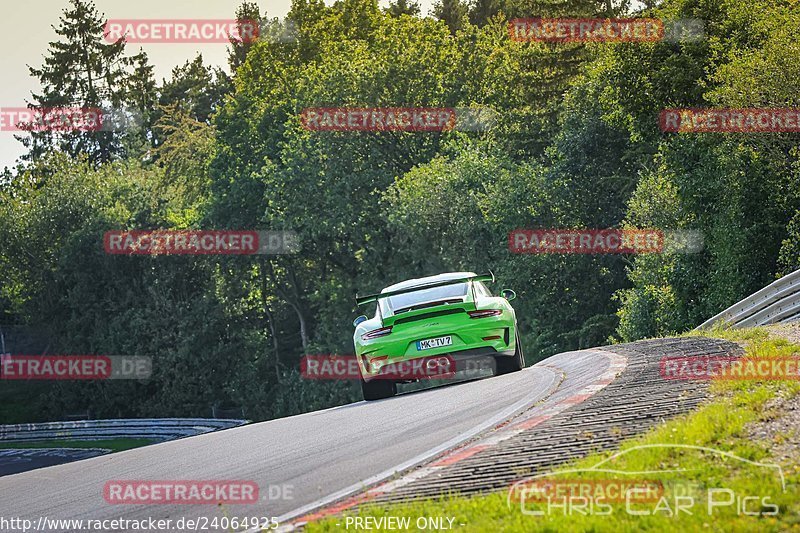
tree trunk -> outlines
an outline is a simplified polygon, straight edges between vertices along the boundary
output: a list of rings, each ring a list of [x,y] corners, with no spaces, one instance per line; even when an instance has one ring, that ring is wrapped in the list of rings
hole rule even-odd
[[[277,379],[280,381],[280,357],[278,337],[273,316],[267,302],[267,276],[266,269],[262,261],[261,270],[261,294],[262,308],[264,311],[267,323],[272,340],[274,355],[274,367]]]
[[[293,283],[293,288],[294,298],[290,296],[287,292],[281,289],[276,279],[274,268],[271,262],[267,262],[270,272],[277,294],[292,307],[298,318],[300,329],[301,342],[304,353],[308,350],[309,339],[308,334],[307,321],[302,309],[302,304],[300,295],[298,289],[298,283],[292,271],[287,267],[286,269]]]

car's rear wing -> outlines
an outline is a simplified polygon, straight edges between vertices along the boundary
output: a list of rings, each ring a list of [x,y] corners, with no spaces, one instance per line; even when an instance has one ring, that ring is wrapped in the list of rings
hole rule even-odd
[[[461,283],[478,281],[483,282],[495,282],[494,274],[490,271],[488,274],[472,276],[441,281],[397,290],[359,297],[356,297],[357,306],[359,306],[374,302],[381,299],[431,288],[439,287]]]

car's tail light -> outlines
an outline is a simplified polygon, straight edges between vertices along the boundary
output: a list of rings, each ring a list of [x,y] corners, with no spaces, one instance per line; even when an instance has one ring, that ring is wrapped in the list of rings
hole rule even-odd
[[[497,316],[502,314],[502,310],[494,309],[488,309],[486,310],[481,310],[469,311],[468,314],[471,318],[483,318],[493,316]]]
[[[382,328],[370,331],[362,335],[361,338],[364,340],[369,340],[380,337],[390,334],[392,330],[391,326]]]

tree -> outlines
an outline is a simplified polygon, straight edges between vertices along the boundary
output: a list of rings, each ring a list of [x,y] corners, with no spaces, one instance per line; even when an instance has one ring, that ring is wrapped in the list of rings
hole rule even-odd
[[[230,47],[228,53],[228,62],[234,76],[237,70],[244,62],[249,51],[258,39],[241,39],[233,37],[229,39]],[[246,24],[256,24],[260,33],[265,17],[262,17],[259,7],[255,2],[250,2],[244,1],[236,10],[236,19],[241,27]]]
[[[664,4],[662,16],[673,19],[696,17],[706,20],[707,40],[678,46],[665,43],[637,50],[620,49],[602,59],[602,69],[593,71],[610,107],[604,114],[617,130],[629,132],[632,147],[625,159],[642,164],[639,180],[627,206],[626,222],[634,226],[697,230],[704,236],[704,249],[699,253],[637,256],[628,272],[632,287],[618,292],[620,325],[618,334],[624,341],[688,330],[772,281],[777,273],[794,265],[792,236],[797,226],[790,222],[800,206],[800,178],[797,165],[796,140],[787,134],[693,133],[663,134],[656,129],[658,112],[665,107],[779,107],[797,105],[796,67],[785,52],[797,48],[797,36],[786,29],[798,25],[798,14],[786,6],[763,0],[749,5],[701,2],[696,5]]]
[[[779,259],[779,263],[781,268],[780,274],[785,275],[800,269],[800,209],[792,218],[787,227],[787,237],[782,243]]]
[[[388,8],[385,9],[386,13],[394,17],[398,17],[403,15],[416,16],[420,15],[420,7],[417,2],[406,0],[396,0],[395,2],[391,2]]]
[[[453,35],[464,28],[468,22],[468,9],[465,3],[461,0],[437,0],[433,7],[432,13],[434,17],[444,22],[450,30]]]
[[[173,67],[171,80],[163,80],[160,92],[159,105],[164,106],[174,105],[183,110],[195,121],[209,123],[211,116],[221,104],[225,95],[229,93],[232,88],[231,78],[221,69],[204,65],[202,54],[198,54],[194,60],[185,62],[183,66]]]
[[[149,64],[148,58],[145,51],[141,50],[138,54],[132,57],[133,63],[133,71],[125,80],[124,84],[125,96],[125,101],[129,103],[131,116],[131,131],[126,140],[126,154],[131,155],[145,153],[154,141],[152,130],[156,114],[156,104],[158,97],[158,91],[154,75],[154,66]]]
[[[164,181],[160,193],[166,198],[180,198],[182,207],[190,211],[207,198],[209,186],[208,165],[214,153],[214,128],[206,123],[191,118],[187,112],[173,104],[162,109],[163,114],[154,125],[154,131],[162,141],[154,150],[159,166],[164,169]]]
[[[58,27],[54,27],[55,33],[64,40],[51,42],[43,65],[39,68],[29,67],[30,74],[39,80],[43,91],[32,95],[34,101],[28,106],[41,112],[52,107],[106,108],[121,111],[131,93],[127,92],[128,68],[136,62],[141,76],[146,69],[146,56],[126,57],[124,53],[125,42],[121,39],[113,43],[104,42],[104,20],[90,0],[70,0],[70,7],[64,10]],[[85,154],[91,163],[96,164],[110,161],[125,155],[122,140],[125,132],[103,131],[30,131],[29,137],[22,136],[18,137],[29,150],[24,159],[34,161],[53,148],[75,156]]]
[[[469,19],[472,24],[478,26],[482,26],[501,11],[502,7],[502,0],[474,0],[470,3],[469,10]]]

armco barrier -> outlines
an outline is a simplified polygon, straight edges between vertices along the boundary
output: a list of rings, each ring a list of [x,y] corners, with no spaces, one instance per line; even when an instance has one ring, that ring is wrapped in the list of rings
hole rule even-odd
[[[695,329],[708,329],[719,323],[725,326],[737,328],[744,327],[752,327],[800,320],[800,269],[781,278],[709,319]]]
[[[137,438],[164,441],[216,431],[242,425],[248,420],[232,419],[172,418],[161,419],[125,419],[93,420],[4,425],[0,426],[0,441],[9,442],[29,442],[47,440],[72,440],[79,441],[124,438]]]

